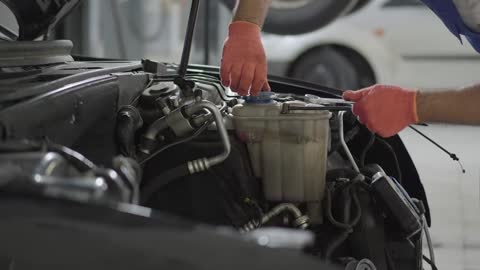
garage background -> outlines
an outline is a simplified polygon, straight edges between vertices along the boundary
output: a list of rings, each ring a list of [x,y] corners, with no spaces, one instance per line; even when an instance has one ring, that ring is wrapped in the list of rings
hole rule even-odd
[[[73,40],[75,44],[74,53],[102,58],[139,59],[147,58],[164,62],[178,62],[180,58],[184,39],[190,1],[178,0],[129,0],[86,0],[81,5],[64,23],[57,31],[57,37],[63,37]],[[217,64],[220,59],[220,50],[231,16],[231,12],[216,0],[205,0],[201,4],[191,63],[206,63]]]

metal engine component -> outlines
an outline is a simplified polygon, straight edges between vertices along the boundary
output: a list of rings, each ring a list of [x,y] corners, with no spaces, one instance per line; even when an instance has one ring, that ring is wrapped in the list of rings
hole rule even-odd
[[[294,219],[291,223],[292,226],[299,229],[304,230],[308,228],[309,224],[309,217],[303,214],[295,205],[286,203],[275,206],[271,211],[266,214],[262,216],[260,220],[253,220],[243,226],[240,230],[242,232],[248,232],[260,227],[266,224],[274,218],[287,211]]]
[[[212,102],[206,101],[199,101],[201,102],[196,102],[192,105],[185,108],[185,113],[191,116],[200,111],[205,110],[212,114],[214,120],[224,148],[223,152],[216,156],[209,158],[200,159],[195,161],[191,161],[187,164],[191,174],[192,174],[207,170],[209,167],[217,165],[221,163],[227,159],[230,154],[231,150],[231,146],[229,137],[223,119],[222,115],[218,108]]]
[[[198,113],[207,113],[205,118],[206,122],[202,124],[204,129],[200,128],[195,133],[202,132],[210,123],[210,116],[213,117],[215,124],[223,145],[223,151],[219,154],[212,157],[204,157],[194,160],[190,160],[167,171],[166,174],[172,176],[164,181],[157,181],[148,185],[144,186],[142,193],[144,198],[148,198],[159,188],[175,180],[185,176],[205,171],[211,167],[222,163],[227,159],[231,151],[231,143],[223,119],[222,114],[215,104],[209,101],[203,100],[188,104],[178,109],[182,111],[181,114],[185,121],[190,122],[191,119],[195,119]],[[173,145],[193,139],[195,134],[188,138],[183,139],[165,146],[151,155],[150,154],[156,147],[158,133],[168,127],[168,119],[173,113],[158,120],[150,126],[145,135],[140,150],[142,153],[147,155],[143,162],[148,159]]]
[[[177,85],[176,85],[172,82],[160,82],[155,84],[154,84],[145,90],[140,97],[140,103],[144,106],[148,108],[154,108],[158,105],[156,103],[159,98],[165,98],[172,95],[173,94],[177,93],[179,90]]]
[[[188,168],[191,174],[197,173],[206,170],[211,167],[221,163],[229,156],[231,149],[230,140],[224,122],[222,114],[215,104],[209,101],[201,100],[181,107],[162,118],[155,121],[147,130],[143,136],[143,140],[139,150],[146,155],[150,155],[157,145],[157,138],[161,132],[169,128],[179,137],[183,137],[192,133],[196,130],[193,126],[199,126],[204,125],[213,118],[224,146],[224,151],[218,155],[210,158],[204,158],[188,162]]]
[[[203,158],[201,159],[190,161],[187,164],[188,168],[191,174],[193,174],[208,170],[210,167],[211,166],[209,161],[207,158]]]
[[[345,112],[344,111],[340,111],[338,116],[339,128],[339,132],[340,142],[345,153],[346,153],[349,160],[349,161],[356,172],[360,173],[360,170],[353,157],[345,141],[344,134],[344,116]]]
[[[172,82],[157,82],[144,90],[142,94],[139,98],[138,102],[140,109],[141,115],[145,123],[150,124],[169,113],[177,107],[170,108],[167,103],[168,99],[172,98],[177,96],[180,90],[177,85]]]
[[[321,223],[321,202],[323,198],[325,189],[325,179],[327,168],[327,156],[330,140],[330,131],[329,120],[332,114],[328,111],[293,111],[286,113],[282,112],[283,103],[273,101],[269,103],[251,103],[236,105],[233,109],[233,119],[236,132],[239,138],[247,144],[256,177],[262,178],[266,200],[273,202],[286,202],[299,203],[306,202],[309,210],[308,214],[314,223]],[[307,104],[299,101],[289,103],[299,106],[307,106]]]
[[[271,211],[262,217],[261,221],[262,225],[268,223],[273,217],[277,216],[283,212],[289,212],[294,217],[294,221],[291,223],[296,227],[302,229],[306,229],[308,226],[308,222],[309,218],[306,216],[302,215],[301,211],[295,206],[292,204],[280,204],[272,209]]]
[[[188,118],[183,114],[183,110],[180,108],[170,113],[165,119],[166,123],[175,134],[177,136],[182,137],[187,135],[194,131],[195,129],[190,122]]]
[[[123,177],[113,170],[109,169],[99,168],[95,166],[92,167],[91,162],[72,150],[68,149],[62,153],[50,152],[20,152],[2,153],[0,156],[0,164],[3,174],[2,188],[9,190],[20,192],[30,192],[39,193],[50,197],[67,199],[85,202],[114,202],[135,203],[138,199],[138,177],[139,175],[132,173],[132,159],[127,167],[127,161],[117,161],[118,166],[122,171]],[[85,160],[85,164],[79,169],[78,165],[71,162],[74,159],[78,162]],[[69,158],[63,156],[70,155]],[[124,177],[128,175],[130,179]],[[71,155],[75,155],[73,159]]]
[[[125,181],[130,191],[130,202],[133,204],[138,204],[140,200],[140,183],[142,174],[141,169],[139,165],[135,160],[121,156],[119,156],[113,159],[113,167],[117,173],[121,175],[121,176]]]

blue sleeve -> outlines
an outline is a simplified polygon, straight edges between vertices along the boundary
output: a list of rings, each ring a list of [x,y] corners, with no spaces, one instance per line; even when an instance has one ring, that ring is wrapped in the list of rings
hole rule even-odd
[[[465,24],[455,5],[452,0],[421,0],[426,5],[438,16],[453,35],[462,43],[461,35],[465,37],[476,51],[480,53],[480,34],[473,31]]]

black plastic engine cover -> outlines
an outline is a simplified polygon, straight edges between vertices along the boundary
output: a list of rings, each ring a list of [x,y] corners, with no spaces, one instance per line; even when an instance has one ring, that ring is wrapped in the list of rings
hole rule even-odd
[[[26,87],[10,95],[22,95],[29,91],[44,93],[35,97],[22,100],[0,109],[0,120],[1,138],[2,142],[25,140],[40,142],[45,140],[71,148],[85,156],[96,164],[110,167],[113,156],[119,153],[116,137],[117,112],[121,106],[128,104],[143,90],[148,82],[148,74],[126,72],[113,75],[101,75],[107,72],[122,72],[120,68],[93,70],[99,76],[89,80],[77,79],[82,73],[56,80],[34,84],[30,88]],[[0,100],[8,98],[9,93],[0,96]],[[20,87],[21,83],[17,83],[15,87]],[[56,88],[57,84],[64,85]],[[128,65],[124,70],[128,72]]]
[[[0,269],[33,270],[65,270],[140,269],[144,270],[157,269],[174,269],[185,270],[208,269],[215,270],[220,269],[245,270],[276,269],[280,270],[299,269],[308,270],[321,269],[330,270],[337,269],[294,251],[266,248],[245,241],[236,234],[219,233],[211,229],[166,215],[135,207],[107,207],[75,203],[66,201],[35,198],[24,198],[2,194],[0,201],[0,236],[2,240],[0,247]]]

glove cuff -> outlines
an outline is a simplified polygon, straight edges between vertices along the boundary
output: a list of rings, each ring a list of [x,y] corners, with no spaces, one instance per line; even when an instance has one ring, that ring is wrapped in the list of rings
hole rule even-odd
[[[413,123],[419,123],[418,109],[417,106],[417,99],[419,91],[417,90],[413,90],[409,91],[409,93],[411,96],[411,102],[412,110],[411,108],[412,115],[412,119]]]
[[[235,21],[230,24],[229,29],[229,37],[239,37],[243,39],[258,39],[260,38],[261,30],[260,26],[257,25],[253,23],[245,21]]]

